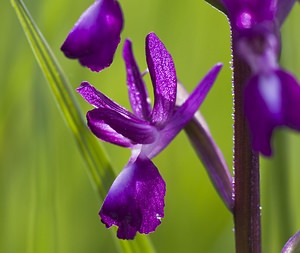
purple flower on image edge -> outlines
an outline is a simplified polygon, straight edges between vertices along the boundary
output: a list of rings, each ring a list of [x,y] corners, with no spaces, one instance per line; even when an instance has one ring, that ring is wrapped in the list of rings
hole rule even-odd
[[[286,126],[296,130],[300,132],[300,118],[299,114],[300,110],[300,87],[294,77],[290,74],[278,68],[268,75],[256,75],[251,78],[245,88],[245,112],[247,116],[250,130],[253,134],[252,138],[253,148],[259,151],[266,156],[270,156],[272,153],[271,144],[270,144],[273,131],[275,127]]]
[[[115,0],[96,0],[81,16],[69,34],[61,47],[61,49],[64,53],[66,57],[73,59],[78,59],[80,63],[93,71],[97,71],[98,72],[107,67],[112,63],[115,51],[120,41],[120,36],[123,26],[123,15],[119,3]]]
[[[175,107],[177,82],[175,67],[171,56],[162,43],[154,33],[150,33],[146,38],[146,59],[154,90],[154,104],[151,108],[147,91],[139,69],[134,58],[130,40],[125,40],[123,55],[126,67],[129,98],[133,113],[130,112],[107,97],[87,82],[83,82],[77,90],[85,100],[96,108],[87,113],[88,126],[97,137],[108,142],[131,149],[132,153],[128,163],[113,183],[99,213],[101,220],[108,228],[114,225],[118,226],[117,236],[121,239],[133,239],[137,232],[146,234],[154,231],[164,216],[165,183],[151,159],[162,151],[183,128],[193,116],[203,101],[221,68],[220,64],[216,65],[204,78],[189,97],[179,108]]]
[[[245,112],[250,130],[252,139],[253,149],[261,153],[266,156],[272,156],[271,141],[272,134],[275,127],[287,126],[293,129],[300,131],[300,122],[298,114],[300,103],[300,87],[293,76],[280,68],[277,59],[279,55],[281,43],[280,38],[280,26],[284,21],[296,0],[256,0],[252,1],[238,0],[222,0],[231,24],[234,49],[238,55],[245,60],[250,67],[251,71],[251,76],[245,85],[244,94],[244,102]]]

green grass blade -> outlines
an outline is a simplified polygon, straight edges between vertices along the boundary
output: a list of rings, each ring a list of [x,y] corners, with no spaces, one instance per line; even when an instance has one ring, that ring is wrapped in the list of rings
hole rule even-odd
[[[52,92],[59,108],[78,145],[80,152],[87,166],[86,167],[92,184],[100,199],[104,199],[109,188],[115,177],[112,167],[103,149],[95,137],[89,132],[83,119],[77,103],[70,88],[70,86],[57,61],[38,28],[31,17],[23,2],[19,0],[10,0],[13,6],[23,28],[36,59],[50,86]],[[149,239],[144,236],[138,236],[134,241],[123,241],[116,239],[118,245],[121,252],[130,253],[140,252],[151,253],[155,252]]]
[[[74,136],[78,145],[80,152],[83,156],[87,164],[88,172],[94,187],[102,199],[104,198],[109,188],[115,177],[111,166],[105,153],[97,141],[90,133],[81,115],[82,114],[70,88],[70,86],[67,80],[55,58],[45,40],[30,16],[30,15],[22,1],[12,0],[13,5],[29,42],[33,52],[48,82],[56,100],[57,104],[63,115],[63,117]]]

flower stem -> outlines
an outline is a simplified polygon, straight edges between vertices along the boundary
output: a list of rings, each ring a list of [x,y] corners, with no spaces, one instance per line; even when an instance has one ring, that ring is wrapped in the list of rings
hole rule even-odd
[[[260,187],[259,164],[258,154],[253,152],[243,108],[243,87],[250,74],[250,71],[246,63],[244,62],[233,52],[233,65],[234,71],[233,76],[234,84],[233,88],[234,96],[234,173],[235,177],[234,182],[234,219],[235,231],[236,253],[261,253],[261,234],[260,211]]]

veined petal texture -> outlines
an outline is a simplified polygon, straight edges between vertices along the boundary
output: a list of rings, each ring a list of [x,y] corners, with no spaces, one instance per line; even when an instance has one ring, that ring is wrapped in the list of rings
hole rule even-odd
[[[162,125],[171,117],[174,110],[176,99],[176,90],[177,80],[175,68],[174,63],[171,56],[163,44],[159,39],[154,33],[150,33],[146,38],[146,56],[148,67],[152,82],[154,90],[154,104],[152,114],[152,122],[157,124]]]
[[[131,148],[131,147],[136,144],[121,134],[117,132],[106,123],[102,120],[96,119],[98,120],[96,120],[91,117],[89,117],[93,114],[89,112],[87,114],[87,118],[88,126],[93,134],[98,138],[104,141],[109,142],[113,144],[115,144],[119,146]]]

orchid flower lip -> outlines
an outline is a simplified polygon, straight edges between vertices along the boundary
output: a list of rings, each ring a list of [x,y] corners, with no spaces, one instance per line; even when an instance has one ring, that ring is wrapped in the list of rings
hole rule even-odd
[[[173,112],[175,107],[177,87],[177,79],[175,67],[172,57],[163,44],[156,35],[152,32],[147,35],[146,40],[146,58],[148,67],[154,90],[154,103],[152,111],[151,120],[154,124],[159,125],[164,125],[168,120],[171,116]]]
[[[268,76],[264,76],[261,74],[256,74],[249,80],[245,87],[244,96],[245,112],[250,130],[251,134],[253,149],[259,152],[265,156],[271,156],[272,152],[271,141],[273,132],[276,128],[286,126],[295,130],[300,131],[300,120],[298,114],[300,110],[300,86],[295,78],[287,72],[278,68],[272,71]]]
[[[150,159],[138,151],[132,154],[132,156],[129,162],[116,179],[111,187],[99,213],[102,222],[108,227],[114,225],[118,226],[117,236],[121,239],[133,239],[137,232],[147,234],[154,231],[161,222],[161,220],[164,216],[164,198],[166,190],[166,185],[155,166]]]

